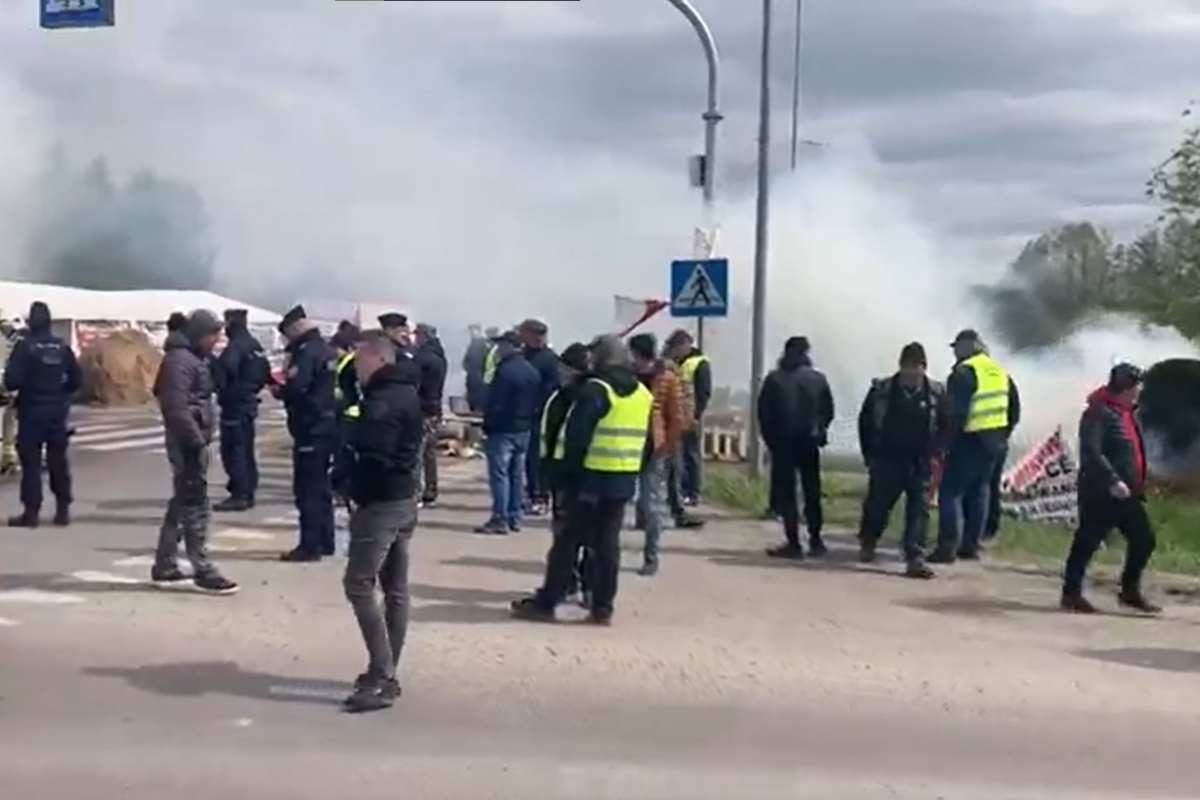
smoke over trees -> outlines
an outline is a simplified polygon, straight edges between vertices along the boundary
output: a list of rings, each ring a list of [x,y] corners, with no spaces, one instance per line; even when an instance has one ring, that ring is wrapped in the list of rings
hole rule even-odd
[[[31,216],[23,273],[30,278],[51,283],[95,289],[208,289],[212,282],[216,249],[210,237],[210,222],[203,200],[190,184],[161,177],[149,170],[138,171],[123,184],[114,180],[103,157],[80,169],[60,155],[54,156],[29,193],[27,211]]]
[[[1012,265],[1005,280],[995,287],[978,287],[975,292],[988,303],[997,327],[1009,345],[1017,350],[1052,346],[1089,317],[1102,312],[1122,312],[1151,323],[1174,327],[1190,339],[1200,339],[1200,127],[1193,127],[1167,159],[1157,167],[1147,184],[1147,195],[1165,205],[1158,222],[1131,242],[1113,245],[1110,234],[1088,222],[1061,226],[1031,241]]]

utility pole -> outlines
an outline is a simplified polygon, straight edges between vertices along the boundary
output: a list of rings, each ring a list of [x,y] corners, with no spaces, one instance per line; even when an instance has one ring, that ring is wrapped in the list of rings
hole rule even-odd
[[[701,176],[704,202],[704,225],[710,232],[715,228],[716,126],[723,118],[718,109],[719,87],[719,56],[714,37],[708,25],[688,0],[669,0],[687,19],[699,37],[706,56],[708,73],[707,105],[702,117],[705,124],[705,143],[704,162]],[[704,318],[697,320],[697,345],[702,351],[704,347]]]
[[[758,153],[757,194],[757,213],[755,239],[755,259],[753,283],[752,339],[750,396],[750,439],[748,448],[752,475],[759,477],[762,470],[762,452],[758,419],[754,411],[763,380],[764,366],[764,350],[769,237],[769,164],[771,107],[770,98],[770,55],[772,0],[763,0]]]
[[[795,172],[797,165],[798,136],[799,128],[799,115],[801,91],[801,60],[803,0],[796,0],[795,29],[793,63],[791,133],[790,162],[791,171]]]

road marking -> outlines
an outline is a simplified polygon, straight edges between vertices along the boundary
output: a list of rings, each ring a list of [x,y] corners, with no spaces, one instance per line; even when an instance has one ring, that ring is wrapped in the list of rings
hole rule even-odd
[[[162,442],[162,432],[138,439],[131,439],[101,444],[84,445],[84,449],[93,451],[106,452],[143,448],[152,445],[158,444]]]
[[[21,623],[15,620],[10,619],[2,617],[0,617],[0,627],[15,627],[20,625]]]
[[[347,692],[343,690],[300,685],[273,685],[269,687],[269,694],[279,696],[316,698],[340,702],[345,698]]]
[[[127,428],[124,423],[104,423],[102,424],[93,424],[72,426],[76,436],[84,435]]]
[[[248,728],[252,726],[254,721],[252,718],[247,718],[242,718],[234,719],[233,723],[235,727],[244,728]]]
[[[0,603],[13,603],[59,605],[85,603],[85,598],[75,595],[46,591],[38,589],[13,589],[0,591]]]
[[[82,582],[93,583],[104,583],[116,585],[134,585],[144,583],[145,581],[127,576],[108,572],[100,571],[83,570],[70,573],[70,577]]]
[[[253,540],[268,541],[276,539],[274,534],[253,531],[240,528],[229,528],[216,531],[215,536],[223,538],[239,540]]]
[[[129,438],[137,436],[146,436],[150,434],[163,435],[163,428],[160,424],[155,426],[129,427],[123,427],[122,429],[86,435],[77,435],[72,438],[74,444],[90,444],[96,442],[110,441],[123,438]]]
[[[286,515],[276,516],[264,519],[263,522],[264,525],[293,525],[298,523],[298,513],[292,513]]]

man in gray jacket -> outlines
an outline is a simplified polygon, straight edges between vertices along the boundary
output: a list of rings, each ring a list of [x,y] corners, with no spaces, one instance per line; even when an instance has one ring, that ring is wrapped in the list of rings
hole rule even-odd
[[[223,326],[213,313],[202,309],[192,312],[184,329],[170,334],[165,343],[165,354],[155,381],[154,393],[158,400],[163,419],[167,452],[173,475],[173,492],[160,533],[152,579],[159,586],[175,585],[188,579],[175,562],[178,537],[182,534],[196,587],[206,593],[231,594],[238,590],[238,585],[222,576],[207,555],[207,534],[210,514],[207,480],[210,446],[214,436],[213,379],[209,360]]]

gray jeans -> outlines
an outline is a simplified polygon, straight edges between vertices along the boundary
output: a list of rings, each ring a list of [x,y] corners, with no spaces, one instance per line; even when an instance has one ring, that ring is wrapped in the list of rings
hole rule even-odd
[[[406,500],[374,503],[359,507],[355,510],[350,522],[349,558],[344,578],[345,593],[354,610],[369,654],[368,674],[378,678],[394,679],[405,640],[409,608],[408,571],[409,559],[408,547],[417,521],[417,499],[413,497]],[[377,578],[384,596],[384,608],[380,608],[376,592]]]
[[[173,479],[173,492],[161,526],[155,561],[156,571],[169,571],[176,567],[177,542],[182,537],[195,577],[217,572],[208,555],[207,543],[210,514],[207,479],[210,456],[209,447],[198,448],[188,447],[168,432],[166,436],[166,448]]]
[[[646,564],[656,564],[658,560],[658,545],[665,522],[667,511],[667,490],[668,474],[674,455],[656,455],[648,458],[639,477],[637,504],[637,515],[644,526],[645,535],[644,548],[644,560]]]

